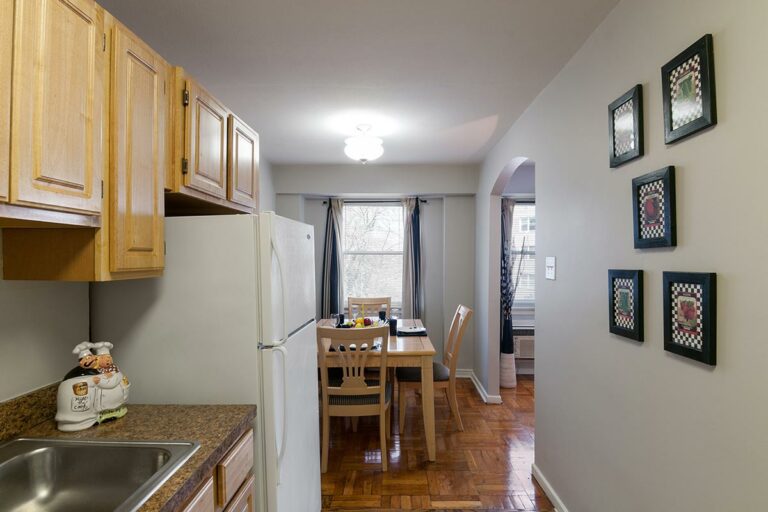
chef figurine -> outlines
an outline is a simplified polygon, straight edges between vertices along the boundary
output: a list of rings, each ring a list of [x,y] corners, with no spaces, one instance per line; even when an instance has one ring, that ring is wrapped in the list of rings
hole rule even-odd
[[[98,423],[108,420],[123,417],[127,412],[127,407],[124,405],[128,398],[128,390],[130,383],[114,362],[110,352],[114,345],[109,342],[99,342],[93,345],[96,351],[97,367],[99,375],[92,377],[96,385],[95,406],[99,414]]]
[[[113,345],[107,342],[94,343],[85,342],[78,344],[72,351],[78,356],[79,364],[66,375],[58,387],[56,420],[58,424],[58,429],[64,431],[73,431],[82,430],[107,420],[124,416],[128,412],[124,404],[127,400],[129,383],[114,363],[110,351]],[[91,351],[96,348],[96,355]]]
[[[100,373],[97,369],[98,361],[96,357],[91,351],[94,345],[88,341],[79,344],[73,349],[73,353],[77,355],[79,360],[79,365],[68,372],[58,387],[57,400],[57,413],[55,418],[58,424],[58,429],[64,431],[74,431],[86,429],[97,423],[98,415],[94,404],[96,384],[95,380]]]

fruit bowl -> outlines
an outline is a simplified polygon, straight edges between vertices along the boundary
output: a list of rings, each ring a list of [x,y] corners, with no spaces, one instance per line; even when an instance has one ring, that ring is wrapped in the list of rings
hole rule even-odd
[[[336,327],[340,328],[368,328],[379,327],[388,325],[387,321],[378,318],[372,317],[359,317],[354,320],[349,320],[340,325]]]

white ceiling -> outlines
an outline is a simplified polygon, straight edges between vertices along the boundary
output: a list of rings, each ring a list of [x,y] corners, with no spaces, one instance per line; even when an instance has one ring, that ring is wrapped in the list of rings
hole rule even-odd
[[[384,139],[385,154],[377,164],[477,163],[572,56],[618,0],[100,0],[102,5],[174,64],[181,65],[260,133],[263,157],[277,164],[349,163],[343,152],[343,139],[354,131],[355,123],[368,120]]]

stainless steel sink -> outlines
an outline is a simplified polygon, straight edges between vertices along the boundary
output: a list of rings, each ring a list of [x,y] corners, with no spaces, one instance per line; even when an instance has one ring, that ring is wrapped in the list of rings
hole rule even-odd
[[[196,442],[167,442],[101,441],[42,439],[17,439],[0,446],[0,511],[26,512],[41,511],[66,512],[135,511],[200,447]]]

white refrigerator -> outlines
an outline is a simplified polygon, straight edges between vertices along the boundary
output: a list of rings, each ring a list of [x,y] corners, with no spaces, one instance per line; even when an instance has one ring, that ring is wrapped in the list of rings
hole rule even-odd
[[[226,404],[256,403],[255,440],[257,510],[265,512],[313,512],[321,509],[315,309],[314,238],[313,227],[271,214],[166,218],[166,268],[162,278],[94,284],[92,291],[92,339],[114,342],[115,361],[132,382],[130,403]]]

